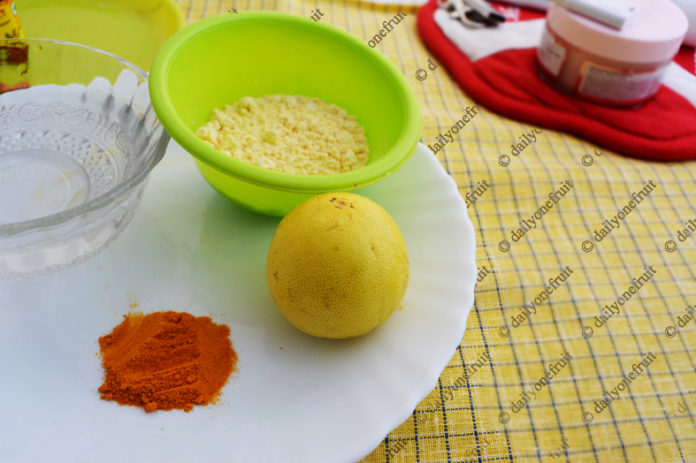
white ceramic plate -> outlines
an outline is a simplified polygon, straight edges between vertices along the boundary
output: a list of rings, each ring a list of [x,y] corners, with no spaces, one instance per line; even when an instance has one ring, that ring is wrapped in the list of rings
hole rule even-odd
[[[0,282],[0,460],[17,463],[42,461],[99,462],[154,462],[339,462],[355,460],[371,452],[387,433],[409,417],[415,406],[432,388],[460,342],[472,304],[475,279],[475,237],[457,187],[430,152],[421,146],[399,173],[360,192],[378,202],[390,212],[405,236],[411,263],[411,279],[402,307],[383,325],[365,337],[346,341],[319,340],[303,334],[289,325],[274,306],[267,289],[264,272],[266,252],[278,220],[242,210],[212,190],[197,173],[191,158],[172,142],[166,156],[153,173],[142,204],[130,226],[110,247],[89,261],[56,274],[23,281]],[[111,331],[136,302],[140,311],[176,310],[212,317],[215,322],[229,324],[232,342],[239,356],[238,368],[224,388],[219,404],[196,408],[191,412],[175,411],[146,414],[142,409],[100,400],[97,390],[103,380],[97,338]]]

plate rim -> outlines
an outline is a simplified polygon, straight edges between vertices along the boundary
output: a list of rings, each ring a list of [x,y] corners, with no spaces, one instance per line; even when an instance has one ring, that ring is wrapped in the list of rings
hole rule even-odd
[[[473,308],[476,282],[476,236],[473,224],[468,214],[466,203],[459,193],[457,184],[437,159],[436,155],[420,141],[412,157],[414,158],[421,153],[429,163],[437,165],[440,181],[447,183],[457,197],[461,216],[458,216],[467,233],[462,238],[470,242],[464,246],[471,258],[463,262],[471,271],[471,281],[461,283],[466,286],[465,291],[467,298],[462,304],[465,309],[459,319],[460,325],[457,332],[462,332],[452,350],[452,354],[439,362],[432,362],[431,365],[435,365],[430,372],[435,378],[431,386],[419,389],[415,387],[410,394],[409,411],[400,415],[396,415],[390,420],[386,419],[381,429],[389,428],[380,437],[370,440],[370,444],[361,451],[349,456],[346,461],[358,461],[372,453],[390,433],[398,427],[412,415],[418,405],[436,386],[443,372],[460,345],[466,330],[468,318]]]

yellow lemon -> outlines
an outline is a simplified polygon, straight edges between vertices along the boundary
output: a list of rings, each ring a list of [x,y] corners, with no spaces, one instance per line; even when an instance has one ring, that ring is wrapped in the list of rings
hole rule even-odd
[[[271,295],[277,307],[293,326],[310,335],[328,338],[347,338],[365,334],[388,319],[400,303],[408,286],[409,264],[405,242],[395,222],[383,208],[368,198],[350,193],[327,193],[312,198],[300,204],[281,220],[272,240],[266,261],[266,275]]]

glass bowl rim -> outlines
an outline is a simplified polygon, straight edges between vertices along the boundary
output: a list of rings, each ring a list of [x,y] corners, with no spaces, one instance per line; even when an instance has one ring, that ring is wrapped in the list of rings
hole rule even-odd
[[[78,217],[102,208],[111,203],[127,192],[133,189],[145,179],[164,155],[166,148],[160,145],[168,143],[169,135],[156,117],[157,124],[162,128],[162,136],[153,149],[157,152],[149,164],[142,169],[137,169],[133,175],[106,192],[80,205],[55,213],[28,220],[6,224],[0,224],[0,239],[34,230],[57,226],[68,222]],[[0,46],[10,43],[14,44],[23,42],[34,43],[49,43],[64,46],[82,48],[114,59],[129,68],[139,76],[149,83],[149,75],[138,66],[117,55],[91,46],[73,42],[53,39],[33,38],[1,38]]]

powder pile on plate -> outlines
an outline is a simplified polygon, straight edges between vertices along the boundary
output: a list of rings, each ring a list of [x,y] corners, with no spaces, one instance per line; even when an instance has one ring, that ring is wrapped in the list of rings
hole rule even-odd
[[[369,150],[364,128],[359,124],[354,116],[348,115],[344,109],[318,98],[284,95],[269,95],[256,98],[246,97],[231,105],[226,105],[224,110],[214,109],[209,122],[198,128],[196,134],[217,149],[236,159],[268,169],[286,173],[316,175],[347,172],[364,166],[368,159]]]
[[[131,313],[124,316],[124,321],[109,334],[99,338],[103,367],[105,371],[105,381],[98,390],[103,400],[113,400],[123,405],[133,405],[143,407],[146,411],[180,409],[191,411],[194,405],[206,405],[215,401],[235,366],[237,358],[229,339],[230,330],[227,326],[213,323],[209,317],[195,317],[191,314],[170,311],[146,314]]]

